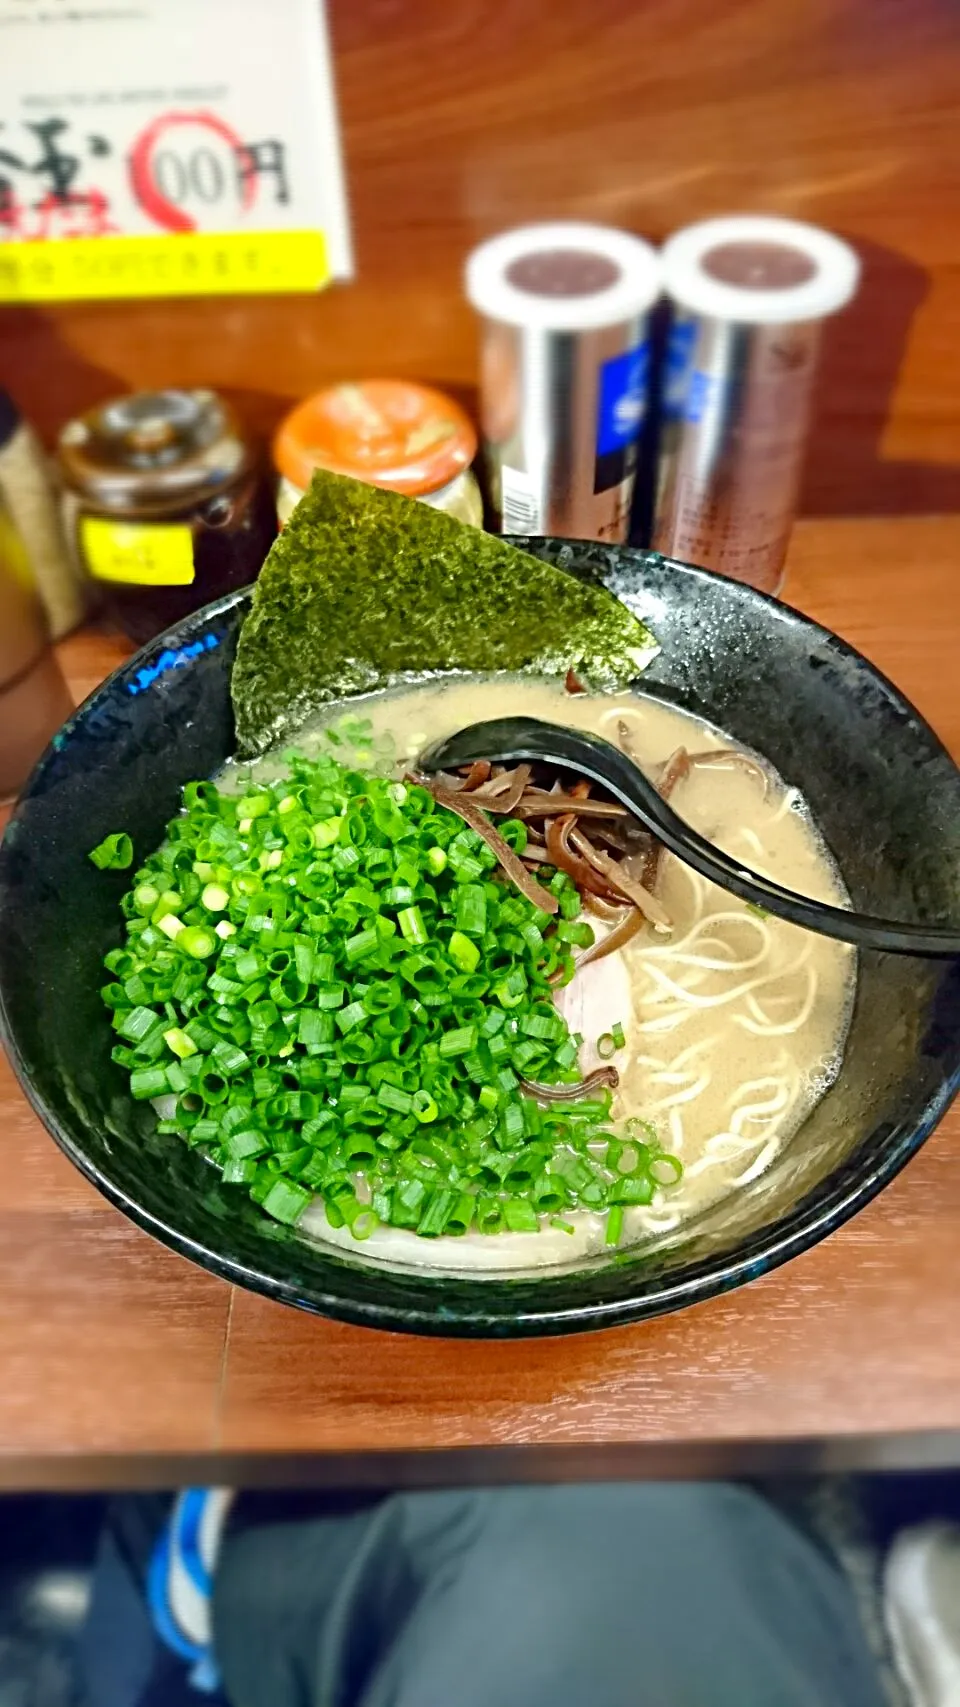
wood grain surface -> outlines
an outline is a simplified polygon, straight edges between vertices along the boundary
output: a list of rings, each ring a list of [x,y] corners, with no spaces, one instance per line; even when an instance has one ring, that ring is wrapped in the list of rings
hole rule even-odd
[[[636,1328],[564,1340],[501,1345],[423,1341],[343,1327],[231,1290],[167,1252],[127,1222],[74,1173],[26,1107],[6,1066],[0,1063],[0,1114],[6,1155],[0,1190],[0,1479],[14,1479],[21,1459],[35,1480],[62,1478],[69,1461],[74,1479],[103,1478],[103,1454],[115,1453],[113,1477],[136,1455],[307,1453],[361,1454],[480,1448],[526,1448],[507,1461],[511,1474],[546,1473],[543,1449],[590,1448],[587,1465],[632,1463],[603,1451],[688,1446],[708,1468],[721,1448],[734,1451],[722,1463],[747,1472],[770,1443],[827,1436],[851,1438],[937,1430],[960,1437],[960,1365],[955,1352],[960,1304],[960,1107],[953,1110],[907,1170],[846,1228],[784,1268],[721,1300]],[[800,523],[793,542],[785,596],[859,646],[896,680],[960,755],[960,708],[956,659],[960,620],[960,519]],[[122,641],[88,631],[65,642],[60,652],[75,692],[85,691],[125,654]]]
[[[475,379],[475,330],[459,284],[464,256],[476,241],[515,222],[556,217],[595,218],[659,239],[683,224],[711,214],[759,209],[814,220],[852,239],[864,257],[865,277],[858,305],[830,327],[804,501],[808,514],[928,513],[960,510],[960,162],[954,133],[960,70],[960,21],[943,0],[691,0],[499,0],[329,0],[358,270],[356,282],[313,297],[87,304],[0,310],[0,376],[49,437],[69,414],[126,388],[210,384],[228,391],[257,432],[267,432],[291,401],[330,379],[383,373],[419,376],[468,392]]]

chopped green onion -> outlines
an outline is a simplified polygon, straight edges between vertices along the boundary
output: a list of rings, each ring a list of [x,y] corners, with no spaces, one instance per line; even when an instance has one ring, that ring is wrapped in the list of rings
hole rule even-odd
[[[466,1234],[472,1225],[476,1208],[476,1199],[471,1193],[461,1193],[449,1215],[446,1222],[445,1231],[448,1236],[461,1236]]]
[[[683,1168],[678,1158],[670,1154],[661,1153],[652,1158],[649,1164],[649,1175],[658,1185],[672,1185],[678,1182],[682,1176]]]
[[[204,926],[181,926],[177,936],[178,947],[195,959],[206,959],[215,952],[217,945],[216,937],[213,931]]]
[[[500,1231],[503,1225],[502,1202],[496,1198],[482,1196],[478,1198],[475,1219],[478,1230],[483,1234],[492,1235]]]
[[[146,1100],[166,1093],[170,1089],[166,1068],[148,1067],[132,1071],[130,1082],[131,1095],[137,1100]]]
[[[255,1158],[238,1158],[228,1157],[223,1166],[222,1179],[224,1184],[251,1184],[255,1178],[257,1169]]]
[[[219,1073],[230,1076],[244,1072],[250,1065],[250,1060],[241,1047],[223,1038],[216,1043],[210,1051],[210,1055]]]
[[[311,1048],[327,1043],[330,1039],[327,1027],[329,1023],[329,1017],[318,1009],[302,1008],[299,1013],[297,1037],[299,1042],[306,1047]]]
[[[467,1054],[475,1047],[477,1039],[476,1028],[472,1025],[455,1029],[445,1033],[439,1041],[439,1053],[441,1057],[447,1057]]]
[[[417,1231],[422,1237],[437,1237],[444,1232],[451,1214],[456,1206],[457,1199],[453,1192],[441,1190],[434,1193],[429,1197],[417,1227]]]
[[[536,1012],[524,1017],[520,1023],[520,1029],[526,1035],[539,1040],[550,1041],[556,1038],[563,1030],[563,1022],[558,1014],[554,1012],[550,1014]]]
[[[345,1035],[355,1027],[362,1024],[367,1020],[368,1016],[362,1002],[356,1001],[349,1004],[335,1015],[336,1024]]]
[[[409,942],[416,946],[421,946],[427,943],[429,936],[420,908],[415,905],[402,910],[398,914],[398,923],[403,937]]]
[[[386,888],[382,893],[382,899],[385,905],[398,907],[408,905],[414,901],[415,890],[409,885],[403,884]]]
[[[614,1245],[618,1244],[622,1235],[624,1211],[621,1204],[616,1203],[608,1210],[605,1234],[605,1244]]]
[[[229,1133],[224,1140],[224,1149],[229,1157],[235,1160],[245,1160],[260,1156],[267,1148],[267,1141],[261,1132],[254,1128],[248,1128]]]
[[[150,1008],[143,1006],[135,1006],[122,1015],[116,1026],[120,1036],[133,1043],[139,1043],[160,1023],[158,1015]]]
[[[130,837],[124,833],[115,833],[108,836],[89,853],[88,857],[100,869],[128,869],[133,861],[133,845]]]
[[[339,838],[343,821],[342,817],[333,817],[316,823],[311,827],[315,846],[319,849],[324,849],[332,846]]]
[[[518,1101],[509,1103],[502,1111],[501,1122],[505,1139],[508,1145],[520,1143],[523,1139],[525,1134],[524,1114],[522,1105]]]
[[[365,1241],[375,1230],[379,1224],[379,1218],[373,1208],[362,1208],[350,1223],[350,1228],[353,1238],[360,1241]]]
[[[527,989],[527,983],[523,972],[518,968],[513,971],[494,988],[494,993],[502,1007],[509,1010],[520,1007],[524,999]]]
[[[413,1095],[411,1107],[413,1113],[418,1121],[423,1124],[429,1124],[436,1120],[439,1112],[437,1103],[429,1093],[422,1089],[418,1089]]]
[[[344,945],[344,953],[348,964],[353,964],[367,956],[379,946],[379,938],[377,930],[372,927],[368,927],[347,940]]]
[[[413,1096],[388,1082],[380,1084],[378,1092],[378,1100],[385,1108],[401,1114],[409,1114],[413,1109]]]
[[[297,1222],[311,1200],[311,1193],[302,1186],[280,1175],[271,1187],[263,1201],[262,1206],[265,1212],[281,1223],[292,1225]]]
[[[601,1035],[597,1042],[597,1053],[601,1060],[607,1061],[617,1052],[625,1047],[625,1035],[622,1023],[617,1021],[610,1031]]]
[[[457,897],[456,916],[458,931],[471,935],[482,936],[486,929],[486,896],[482,886],[473,884],[465,884],[460,887]]]
[[[177,1107],[159,1126],[204,1151],[228,1184],[240,1186],[275,1219],[293,1225],[316,1191],[332,1224],[367,1238],[381,1222],[429,1236],[529,1231],[585,1208],[604,1213],[612,1240],[625,1205],[648,1202],[680,1176],[680,1163],[661,1152],[655,1133],[639,1118],[614,1131],[609,1093],[550,1106],[525,1093],[519,1077],[562,1086],[577,1080],[582,1037],[571,1034],[554,1004],[554,985],[572,976],[573,950],[593,943],[575,887],[562,872],[549,879],[560,913],[553,919],[508,885],[485,841],[418,786],[364,773],[365,753],[344,733],[344,757],[288,755],[282,780],[247,785],[239,801],[207,781],[188,784],[166,842],[134,873],[125,902],[126,941],[107,955],[103,1000],[117,1038],[111,1053],[138,1100],[173,1097]],[[512,847],[526,846],[526,827],[517,819],[502,826]],[[603,1046],[625,1047],[623,1026],[613,1026]]]
[[[180,1059],[185,1059],[197,1053],[197,1045],[193,1040],[184,1030],[177,1028],[173,1028],[163,1033],[164,1040],[172,1052]]]
[[[509,1230],[517,1232],[537,1232],[539,1228],[539,1221],[535,1210],[528,1201],[518,1198],[509,1198],[503,1203],[502,1210],[504,1222]]]
[[[477,944],[459,930],[455,930],[451,935],[448,946],[448,953],[451,959],[463,971],[468,974],[475,971],[480,961],[480,950]]]
[[[255,818],[268,814],[271,808],[271,803],[269,795],[264,793],[242,797],[237,803],[238,819],[252,823]]]
[[[612,1188],[611,1196],[614,1203],[647,1205],[652,1201],[656,1185],[648,1173],[623,1176]]]

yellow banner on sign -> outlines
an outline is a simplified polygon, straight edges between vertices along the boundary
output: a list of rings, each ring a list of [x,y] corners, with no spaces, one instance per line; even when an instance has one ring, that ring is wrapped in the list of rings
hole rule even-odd
[[[205,233],[156,236],[117,236],[0,242],[0,303],[65,301],[89,299],[271,292],[306,292],[320,289],[331,277],[325,233],[317,230],[264,230],[247,233]]]

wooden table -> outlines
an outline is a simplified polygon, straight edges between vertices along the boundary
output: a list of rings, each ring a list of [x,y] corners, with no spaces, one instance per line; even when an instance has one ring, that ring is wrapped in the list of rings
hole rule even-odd
[[[960,1200],[960,1104],[903,1174],[850,1224],[791,1264],[734,1294],[646,1325],[557,1341],[492,1344],[417,1340],[331,1324],[231,1288],[150,1240],[97,1195],[66,1161],[29,1111],[4,1062],[0,1067],[4,1162],[0,1175],[0,1486],[169,1484],[184,1478],[382,1482],[478,1478],[729,1473],[788,1467],[960,1463]],[[805,521],[796,528],[786,589],[789,599],[860,647],[901,686],[960,755],[960,517],[864,521]],[[78,698],[124,655],[120,642],[87,632],[65,642],[62,657]]]

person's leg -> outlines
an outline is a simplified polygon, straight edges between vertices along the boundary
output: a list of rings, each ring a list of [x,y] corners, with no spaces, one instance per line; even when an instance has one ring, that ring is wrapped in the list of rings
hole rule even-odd
[[[241,1494],[235,1504],[222,1489],[193,1489],[174,1495],[129,1494],[109,1500],[99,1542],[86,1618],[77,1643],[77,1662],[83,1702],[90,1707],[227,1707],[226,1698],[212,1686],[216,1671],[211,1632],[212,1583],[217,1573],[220,1543],[228,1513],[235,1535],[244,1529],[366,1510],[376,1505],[383,1496],[360,1492],[253,1492]]]
[[[225,1692],[232,1707],[301,1707],[322,1702],[324,1707],[351,1707],[360,1702],[370,1672],[402,1631],[419,1593],[403,1531],[404,1499],[391,1497],[370,1511],[250,1528],[226,1537],[214,1588],[214,1641]]]
[[[703,1485],[603,1485],[396,1496],[362,1517],[246,1534],[227,1547],[217,1587],[216,1632],[226,1691],[234,1707],[450,1707],[650,1707],[881,1707],[882,1698],[843,1578],[760,1498],[735,1487]]]

